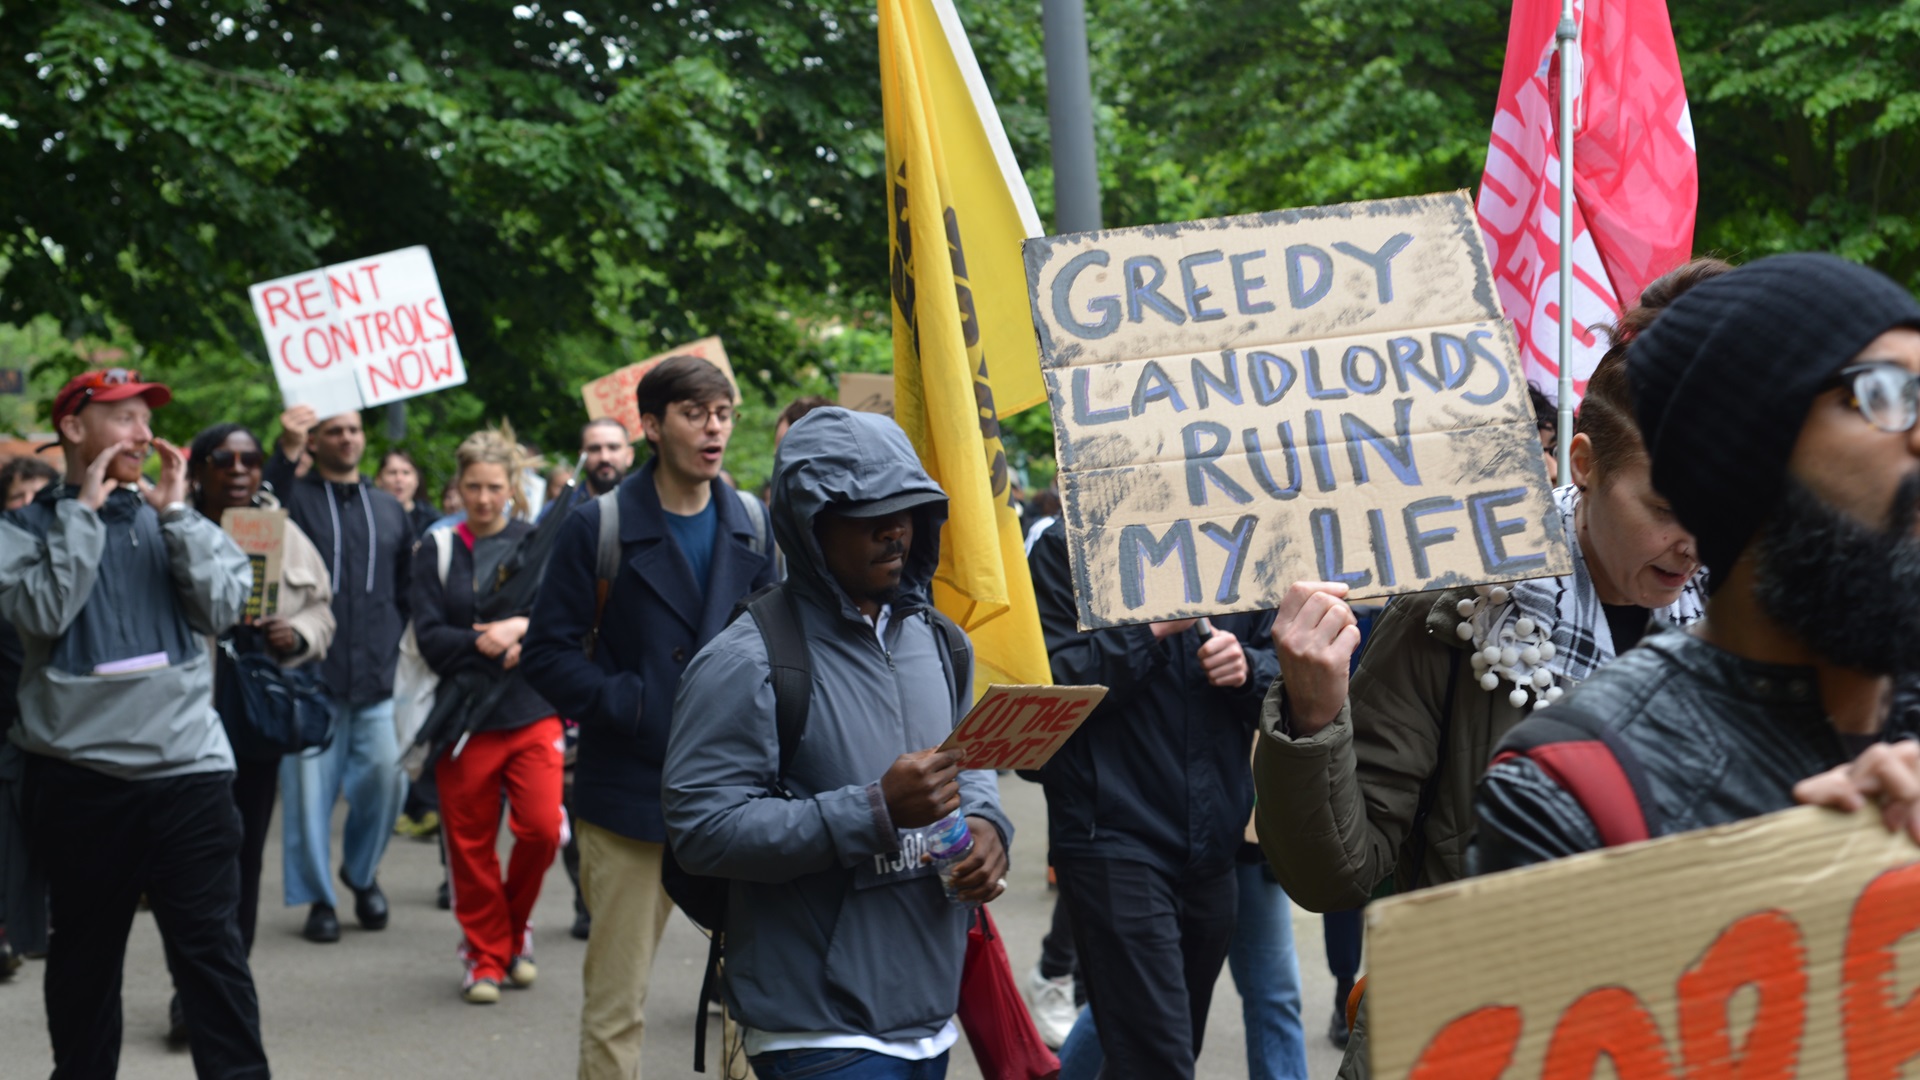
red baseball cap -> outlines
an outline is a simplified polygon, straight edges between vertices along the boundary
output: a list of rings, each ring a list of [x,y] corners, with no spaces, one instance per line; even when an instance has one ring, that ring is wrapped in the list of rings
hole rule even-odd
[[[55,397],[51,412],[52,423],[56,426],[67,416],[75,414],[90,402],[113,402],[137,396],[143,397],[151,408],[161,408],[171,401],[171,390],[164,384],[141,382],[136,370],[119,368],[88,370],[69,380]]]

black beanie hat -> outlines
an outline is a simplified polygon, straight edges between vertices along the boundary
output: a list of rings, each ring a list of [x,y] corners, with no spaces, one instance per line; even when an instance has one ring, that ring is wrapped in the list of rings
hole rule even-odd
[[[1724,580],[1742,551],[1772,514],[1784,491],[1787,463],[1814,398],[1828,386],[1833,375],[1884,331],[1903,325],[1920,327],[1920,303],[1904,288],[1881,273],[1828,254],[1795,253],[1764,258],[1698,284],[1675,300],[1629,346],[1627,364],[1637,416],[1651,460],[1651,481],[1695,539],[1713,584]]]

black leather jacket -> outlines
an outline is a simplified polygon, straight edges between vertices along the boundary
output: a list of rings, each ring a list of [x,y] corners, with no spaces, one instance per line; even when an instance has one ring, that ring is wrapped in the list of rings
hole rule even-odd
[[[1572,691],[1549,711],[1561,717],[1577,712],[1613,727],[1641,764],[1654,802],[1648,823],[1655,836],[1725,824],[1794,806],[1792,787],[1801,780],[1847,762],[1852,757],[1820,704],[1812,668],[1760,663],[1738,657],[1683,631],[1668,631],[1647,639]],[[1478,820],[1476,870],[1484,873],[1553,859],[1603,847],[1598,832],[1578,802],[1529,759],[1516,758],[1493,766],[1480,782],[1476,800]],[[1890,740],[1913,734],[1916,710],[1896,706],[1882,737]]]

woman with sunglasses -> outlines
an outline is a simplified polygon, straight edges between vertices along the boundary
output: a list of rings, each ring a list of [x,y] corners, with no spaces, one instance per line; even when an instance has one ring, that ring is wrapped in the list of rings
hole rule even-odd
[[[252,625],[267,648],[286,668],[312,663],[324,657],[335,631],[329,574],[325,561],[308,537],[291,520],[287,523],[276,614],[256,619]],[[195,509],[217,524],[229,508],[278,508],[278,501],[261,487],[264,456],[258,439],[241,424],[221,423],[203,430],[189,447],[189,477]],[[243,944],[249,953],[255,936],[264,844],[277,790],[279,757],[260,759],[242,756],[236,743],[236,772],[232,788],[242,823],[239,921]],[[172,1009],[173,1038],[185,1038],[184,1023],[177,994]],[[235,719],[223,717],[231,732]]]

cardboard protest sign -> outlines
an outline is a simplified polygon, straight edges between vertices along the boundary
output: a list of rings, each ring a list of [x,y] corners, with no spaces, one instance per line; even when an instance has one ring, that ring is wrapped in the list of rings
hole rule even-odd
[[[959,749],[965,753],[966,769],[1038,769],[1050,759],[1108,693],[1104,686],[1014,686],[993,684],[982,696],[939,749]]]
[[[245,617],[248,623],[263,616],[276,614],[288,517],[287,511],[280,509],[230,508],[222,514],[221,527],[247,556],[252,566],[253,586],[246,605]]]
[[[708,337],[680,346],[584,384],[582,394],[590,420],[609,416],[619,421],[627,431],[631,441],[639,442],[643,437],[634,391],[642,377],[656,365],[670,356],[687,354],[701,357],[716,365],[734,386],[735,401],[739,401],[738,383],[719,337]]]
[[[844,373],[838,376],[838,400],[840,405],[851,410],[873,413],[892,417],[894,413],[894,383],[892,374]]]
[[[1036,239],[1025,242],[1029,297],[1051,401],[1080,624],[1091,627],[1272,607],[1297,579],[1346,582],[1354,598],[1568,573],[1570,568],[1509,326],[1500,314],[1472,205],[1464,192]]]
[[[1419,1077],[1516,1080],[1592,1076],[1603,1053],[1619,1077],[1897,1077],[1920,1061],[1920,998],[1911,997],[1913,964],[1920,955],[1920,849],[1903,835],[1887,833],[1873,811],[1848,815],[1805,807],[1745,822],[1395,897],[1368,907],[1368,1002],[1373,1076],[1379,1080]]]
[[[386,404],[465,383],[465,367],[428,249],[415,246],[252,285],[249,291],[286,405],[310,404],[321,417]]]

